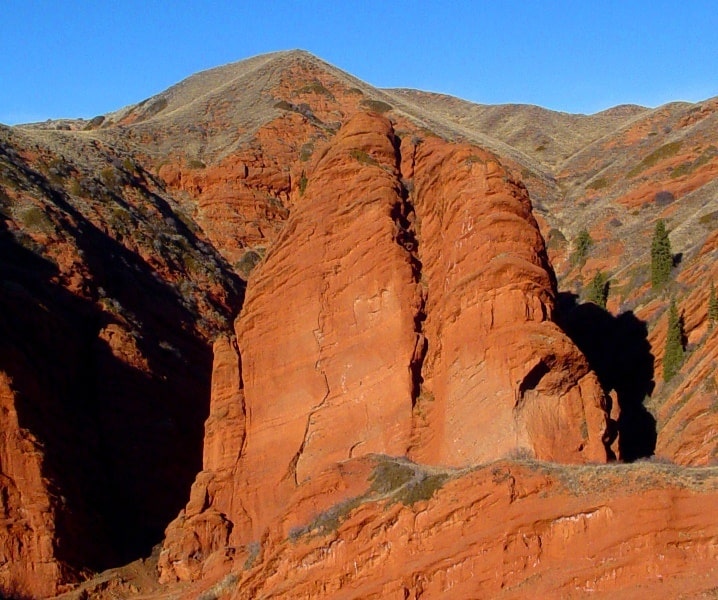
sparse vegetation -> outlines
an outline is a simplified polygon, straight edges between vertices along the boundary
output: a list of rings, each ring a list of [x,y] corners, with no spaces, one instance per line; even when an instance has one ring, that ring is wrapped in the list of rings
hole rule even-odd
[[[711,282],[708,303],[707,313],[709,325],[709,329],[712,329],[715,325],[716,321],[718,321],[718,298],[716,295],[715,287],[713,282]]]
[[[31,206],[20,214],[20,219],[23,225],[29,229],[44,233],[50,233],[55,229],[52,221],[46,213],[40,208],[36,206]]]
[[[258,540],[250,543],[246,546],[247,556],[243,568],[246,570],[250,569],[254,564],[259,556],[261,549],[261,544]]]
[[[227,595],[235,589],[239,580],[238,575],[231,573],[208,590],[198,596],[196,600],[218,600],[222,597]]]
[[[385,500],[391,503],[399,502],[407,506],[413,506],[416,502],[428,500],[452,477],[449,472],[427,472],[420,466],[405,460],[388,457],[377,457],[377,462],[370,478],[371,485],[367,493],[340,502],[318,515],[307,526],[293,528],[289,533],[289,539],[295,541],[305,534],[322,535],[337,529],[343,520],[355,509],[366,502]]]
[[[300,195],[303,195],[306,189],[308,183],[308,179],[305,172],[303,170],[302,172],[299,183],[299,189]]]
[[[379,114],[383,114],[393,109],[391,105],[385,102],[379,100],[367,99],[363,99],[360,104],[364,108],[368,110]]]
[[[679,315],[675,300],[671,298],[671,301],[668,312],[668,324],[663,362],[663,378],[665,382],[670,381],[679,371],[683,363],[685,350],[684,345],[685,336],[684,332],[683,317]]]
[[[673,259],[669,237],[664,222],[661,218],[656,224],[652,241],[651,250],[651,282],[654,289],[662,286],[669,281],[673,264]]]
[[[651,153],[647,156],[637,165],[626,174],[627,178],[632,178],[634,177],[643,171],[655,165],[662,160],[669,158],[677,154],[681,147],[682,143],[678,141],[666,144]]]
[[[608,185],[608,180],[604,176],[600,178],[596,179],[589,183],[587,187],[589,189],[597,191],[606,188]]]
[[[694,160],[689,162],[682,163],[673,169],[670,174],[670,178],[679,178],[688,175],[692,173],[702,166],[709,163],[714,157],[718,156],[718,150],[715,146],[711,145]]]
[[[350,156],[358,161],[363,164],[375,166],[379,163],[372,157],[366,151],[358,149],[352,149],[350,152]]]

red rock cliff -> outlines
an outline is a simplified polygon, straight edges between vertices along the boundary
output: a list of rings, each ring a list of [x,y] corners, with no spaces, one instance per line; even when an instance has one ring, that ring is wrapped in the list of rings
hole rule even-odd
[[[194,578],[238,549],[258,542],[286,511],[302,485],[345,460],[371,453],[413,457],[426,462],[460,466],[491,459],[522,448],[541,458],[569,461],[606,460],[601,438],[606,424],[602,393],[581,354],[550,320],[555,286],[525,189],[510,180],[494,159],[475,148],[431,140],[409,150],[414,162],[401,161],[400,144],[386,118],[361,113],[350,120],[323,154],[316,159],[305,190],[279,238],[250,280],[243,310],[235,325],[239,355],[225,340],[216,346],[215,382],[211,411],[228,411],[224,433],[215,432],[209,417],[204,470],[195,484],[187,510],[169,527],[160,565],[163,581]],[[347,497],[347,486],[335,486],[311,499],[316,513]],[[302,524],[303,511],[280,524],[284,532]]]

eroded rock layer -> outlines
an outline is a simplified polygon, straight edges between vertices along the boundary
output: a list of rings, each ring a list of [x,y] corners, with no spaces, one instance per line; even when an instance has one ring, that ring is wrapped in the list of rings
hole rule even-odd
[[[425,334],[429,346],[423,372],[425,380],[417,411],[429,431],[419,436],[415,457],[450,465],[467,465],[523,450],[540,458],[567,462],[602,461],[606,458],[603,436],[606,426],[603,392],[583,356],[551,320],[555,295],[555,281],[525,188],[510,177],[493,156],[469,145],[453,145],[429,138],[416,147],[406,143],[402,153],[414,186],[412,196],[420,227],[419,255],[422,263],[422,280],[427,291]]]
[[[524,450],[540,458],[577,462],[607,458],[602,439],[606,423],[602,393],[583,356],[550,320],[555,285],[525,189],[509,179],[494,158],[473,147],[430,141],[404,150],[389,121],[374,114],[357,114],[342,128],[333,143],[315,161],[306,186],[278,240],[250,280],[243,310],[236,322],[237,350],[225,341],[215,347],[215,376],[226,383],[213,387],[212,412],[228,411],[221,435],[208,421],[204,472],[197,478],[187,510],[170,526],[160,562],[163,581],[197,578],[240,548],[259,542],[293,501],[299,487],[349,459],[369,454],[407,456],[436,465],[463,466]],[[321,511],[347,496],[341,485],[313,497],[313,511]]]
[[[418,467],[387,463],[382,458],[374,473],[373,490],[359,506],[335,506],[335,513],[316,516],[308,531],[293,539],[266,537],[246,566],[216,580],[225,583],[226,597],[235,600],[250,598],[412,599],[471,598],[582,598],[588,596],[630,598],[712,597],[718,584],[718,527],[703,516],[718,500],[713,476],[697,470],[677,474],[675,467],[650,465],[570,468],[532,463],[499,462],[459,475],[417,470],[394,490],[382,488],[398,470]]]

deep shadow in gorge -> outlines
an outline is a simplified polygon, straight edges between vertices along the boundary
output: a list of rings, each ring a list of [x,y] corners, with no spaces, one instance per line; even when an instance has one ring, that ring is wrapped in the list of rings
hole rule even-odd
[[[557,298],[556,322],[585,355],[606,393],[614,390],[620,410],[618,421],[612,424],[611,443],[617,435],[620,459],[628,462],[653,455],[656,444],[656,421],[643,404],[645,398],[651,394],[654,388],[654,359],[647,338],[648,332],[646,323],[638,318],[630,311],[615,316],[591,302],[579,304],[577,295],[563,291]]]
[[[127,330],[127,323],[92,300],[70,293],[62,284],[63,277],[56,264],[43,256],[43,248],[11,232],[0,215],[0,368],[11,376],[20,426],[30,431],[41,444],[44,457],[43,472],[56,498],[56,557],[73,568],[100,571],[150,554],[152,547],[162,539],[165,527],[185,505],[195,475],[201,469],[204,422],[208,414],[212,360],[211,344],[196,329],[198,315],[189,308],[184,298],[140,257],[93,224],[36,173],[27,170],[21,179],[28,190],[40,188],[44,202],[51,203],[72,220],[61,219],[62,234],[72,239],[85,257],[83,275],[128,313],[137,317],[136,331],[128,331],[148,363],[148,369],[137,368],[120,357],[97,334],[111,323]],[[229,292],[232,312],[240,309],[244,285],[233,279]],[[189,231],[182,232],[192,249],[199,243]]]

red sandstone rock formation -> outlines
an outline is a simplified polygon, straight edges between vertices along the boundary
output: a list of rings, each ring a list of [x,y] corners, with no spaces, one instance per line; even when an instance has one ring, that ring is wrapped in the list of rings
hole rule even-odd
[[[413,454],[423,461],[462,466],[496,458],[521,449],[541,458],[566,462],[603,461],[606,457],[603,439],[606,418],[602,390],[582,355],[551,320],[556,284],[525,188],[511,179],[493,156],[468,145],[449,145],[437,139],[428,139],[415,148],[406,143],[401,154],[411,156],[412,197],[416,211],[423,284],[427,293],[425,334],[428,344],[421,398],[416,412],[428,413],[420,419],[428,431],[421,434]]]
[[[63,567],[56,557],[55,518],[55,501],[48,488],[48,482],[42,475],[43,450],[30,432],[20,426],[15,406],[17,399],[10,380],[4,373],[0,372],[0,484],[2,488],[0,507],[0,582],[5,592],[20,595],[48,596],[57,592],[57,584],[62,578]]]
[[[215,380],[228,382],[214,388],[213,413],[230,401],[245,418],[224,422],[225,432],[218,438],[210,416],[205,448],[205,469],[195,484],[187,511],[169,527],[160,567],[163,580],[193,579],[229,552],[260,540],[286,509],[298,487],[348,459],[372,453],[414,457],[428,463],[463,467],[523,449],[540,458],[578,462],[607,459],[602,440],[606,423],[602,393],[581,354],[550,320],[555,286],[525,189],[509,179],[494,158],[470,146],[453,146],[437,140],[409,149],[414,158],[407,176],[415,188],[408,196],[400,175],[407,162],[398,159],[399,143],[387,119],[362,113],[350,120],[311,170],[307,187],[282,233],[251,280],[236,332],[242,365],[224,341],[216,346]],[[343,489],[314,499],[316,512],[346,497]],[[223,438],[234,435],[235,443],[228,454]],[[428,347],[424,387],[420,368]]]
[[[339,521],[315,519],[316,527],[293,540],[270,536],[263,539],[254,561],[234,572],[234,579],[216,578],[229,582],[227,597],[235,600],[253,598],[370,598],[425,599],[482,597],[501,598],[551,597],[576,598],[595,593],[598,597],[702,597],[718,586],[718,525],[704,516],[718,500],[716,487],[704,483],[699,470],[680,476],[672,467],[590,467],[582,470],[498,462],[440,484],[432,497],[408,506],[397,500],[402,490],[370,496],[356,508],[345,508]]]

